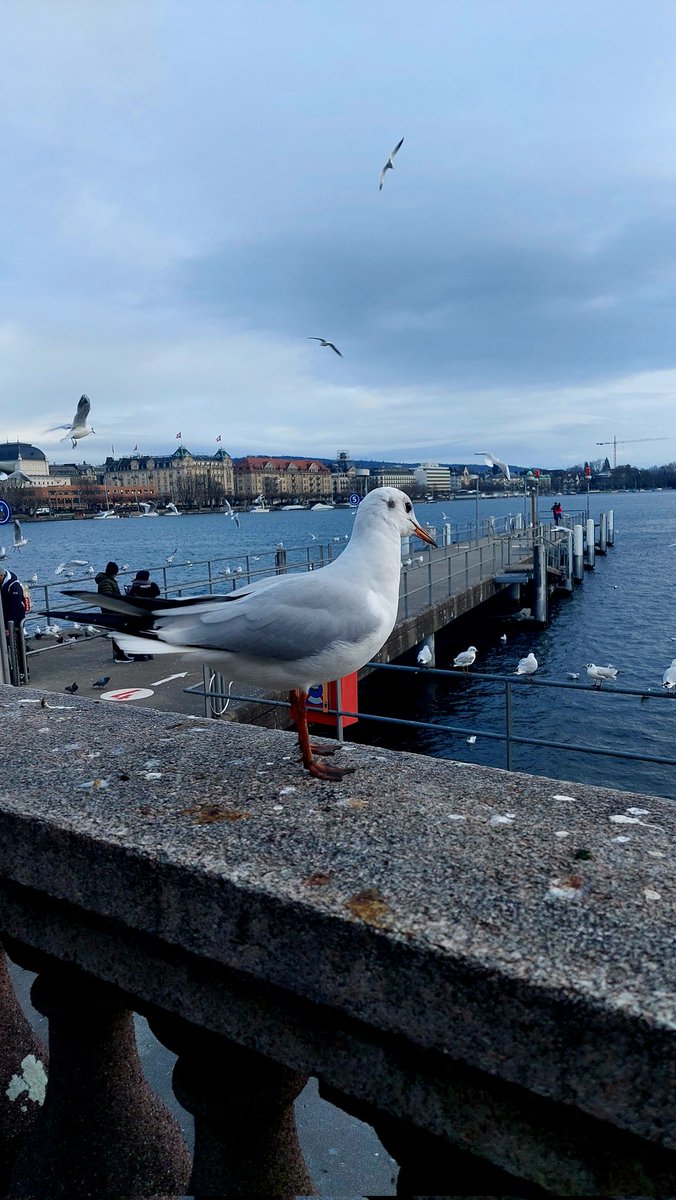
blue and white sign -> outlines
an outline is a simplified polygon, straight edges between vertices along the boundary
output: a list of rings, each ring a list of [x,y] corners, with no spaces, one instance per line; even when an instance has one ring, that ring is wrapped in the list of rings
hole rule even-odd
[[[357,493],[352,493],[349,497],[349,504],[353,506],[357,506],[360,502],[360,497]]]
[[[0,525],[4,525],[8,523],[12,514],[12,510],[9,504],[0,498]]]

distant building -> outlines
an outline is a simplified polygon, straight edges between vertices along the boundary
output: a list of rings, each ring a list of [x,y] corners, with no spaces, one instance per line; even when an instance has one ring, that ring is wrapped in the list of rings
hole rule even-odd
[[[38,448],[28,443],[16,441],[0,443],[0,471],[8,475],[8,479],[2,482],[3,487],[14,486],[48,488],[68,484],[69,480],[66,472],[57,472],[52,476],[46,454]]]
[[[245,501],[251,501],[261,494],[267,499],[279,499],[296,502],[330,500],[332,496],[332,477],[330,469],[324,463],[303,459],[267,458],[260,456],[246,456],[233,462],[235,496]]]
[[[408,493],[412,492],[416,486],[416,478],[413,470],[409,468],[391,466],[376,467],[371,469],[370,475],[369,490],[379,487],[389,486],[397,488]]]
[[[120,498],[141,494],[172,501],[191,507],[221,503],[224,498],[235,495],[232,459],[226,451],[220,450],[214,455],[195,455],[181,445],[172,455],[133,455],[117,459],[108,456],[103,467],[102,483]]]
[[[437,497],[449,497],[451,492],[451,472],[449,467],[440,465],[436,463],[423,463],[414,472],[415,481],[418,486],[424,489],[425,493]]]

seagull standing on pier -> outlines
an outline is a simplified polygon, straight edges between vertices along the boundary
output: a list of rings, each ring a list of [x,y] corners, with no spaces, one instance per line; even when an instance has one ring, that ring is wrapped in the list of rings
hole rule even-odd
[[[477,647],[471,646],[466,650],[459,653],[453,661],[453,667],[460,668],[467,671],[474,662],[477,654]]]
[[[669,667],[665,671],[663,675],[663,687],[669,691],[672,692],[676,691],[676,659],[674,659]]]
[[[429,533],[418,523],[409,497],[394,487],[380,487],[369,493],[359,505],[350,541],[340,556],[320,569],[300,575],[290,574],[263,579],[224,595],[176,599],[113,597],[93,592],[69,591],[64,594],[104,609],[96,623],[110,630],[126,654],[180,654],[212,665],[228,679],[289,692],[292,719],[296,725],[303,763],[312,776],[325,780],[340,780],[348,770],[318,762],[308,734],[306,704],[308,688],[325,680],[338,679],[357,671],[381,649],[395,625],[399,598],[401,537],[414,535],[431,545],[437,545]],[[65,613],[70,620],[82,620],[83,613]]]

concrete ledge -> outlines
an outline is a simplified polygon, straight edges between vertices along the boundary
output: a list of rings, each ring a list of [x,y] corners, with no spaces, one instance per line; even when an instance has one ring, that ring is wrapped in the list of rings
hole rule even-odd
[[[536,1111],[555,1128],[562,1110],[571,1114],[571,1185],[580,1186],[579,1160],[621,1132],[637,1163],[652,1147],[676,1148],[674,1045],[676,1014],[673,944],[675,884],[667,846],[676,826],[676,811],[669,801],[354,746],[339,751],[359,769],[341,784],[326,785],[303,775],[293,735],[47,694],[48,709],[35,703],[44,693],[0,688],[4,753],[0,781],[0,924],[10,934],[117,983],[148,1004],[159,1004],[324,1078],[329,1084],[435,1133],[454,1138],[520,1173],[518,1128],[532,1127]],[[466,1097],[493,1089],[510,1097],[494,1111],[512,1112],[515,1133],[500,1150]],[[540,1136],[539,1172],[560,1186],[550,1172]],[[575,1137],[573,1126],[587,1117],[593,1122]]]

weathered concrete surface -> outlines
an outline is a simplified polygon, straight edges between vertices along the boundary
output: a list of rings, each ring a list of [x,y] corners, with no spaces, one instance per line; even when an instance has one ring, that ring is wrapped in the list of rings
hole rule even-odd
[[[339,751],[359,769],[340,784],[323,784],[302,773],[293,735],[49,695],[53,709],[25,703],[41,693],[1,689],[3,754],[0,782],[0,924],[10,932],[156,1003],[263,1051],[292,1067],[319,1074],[327,1083],[526,1175],[527,1131],[538,1118],[552,1126],[533,1175],[560,1187],[553,1162],[565,1142],[572,1190],[594,1189],[593,1149],[618,1130],[617,1160],[624,1145],[639,1162],[645,1143],[676,1148],[673,1102],[676,1011],[673,946],[675,882],[668,847],[676,825],[676,811],[670,801],[360,747]],[[555,1146],[562,1113],[571,1110],[571,1125]],[[469,1093],[487,1097],[473,1113]],[[594,1118],[588,1129],[574,1126],[586,1114]]]

